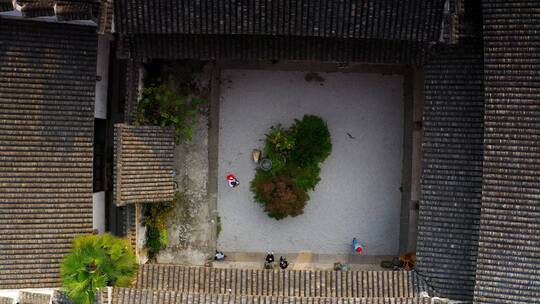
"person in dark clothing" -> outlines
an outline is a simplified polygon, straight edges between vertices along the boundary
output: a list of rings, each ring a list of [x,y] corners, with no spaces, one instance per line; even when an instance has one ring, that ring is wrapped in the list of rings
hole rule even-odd
[[[288,266],[289,264],[286,259],[287,258],[285,258],[281,256],[280,258],[280,262],[279,264],[281,269],[285,270]]]
[[[275,261],[273,252],[268,252],[266,257],[265,260],[268,263],[273,263]]]
[[[274,269],[274,256],[273,252],[268,252],[266,256],[264,265],[264,269]]]

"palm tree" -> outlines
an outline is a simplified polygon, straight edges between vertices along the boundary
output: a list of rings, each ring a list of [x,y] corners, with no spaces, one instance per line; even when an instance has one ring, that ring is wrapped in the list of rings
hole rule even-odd
[[[62,285],[67,294],[75,304],[90,304],[94,303],[96,290],[109,286],[128,287],[133,278],[137,269],[137,265],[134,252],[130,246],[128,241],[108,234],[101,235],[88,235],[80,236],[74,239],[72,249],[70,253],[66,255],[61,266]]]

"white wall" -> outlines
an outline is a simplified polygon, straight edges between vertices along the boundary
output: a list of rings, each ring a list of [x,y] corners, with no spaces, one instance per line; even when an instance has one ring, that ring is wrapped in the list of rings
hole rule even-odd
[[[306,81],[304,72],[245,70],[224,70],[222,78],[220,112],[218,186],[218,208],[222,221],[223,229],[217,247],[226,251],[264,252],[268,250],[279,252],[295,252],[307,250],[317,253],[349,253],[351,238],[356,237],[367,246],[366,251],[368,255],[398,254],[401,197],[400,188],[401,183],[403,132],[403,107],[402,76],[396,76],[372,74],[319,73],[326,81]],[[251,154],[252,148],[262,148],[264,135],[273,124],[289,125],[296,118],[300,118],[305,114],[319,115],[328,122],[333,142],[333,151],[322,167],[321,180],[315,191],[309,193],[311,198],[306,207],[303,215],[278,221],[267,217],[261,206],[255,203],[248,186],[255,172]],[[232,189],[226,185],[225,177],[228,172],[236,173],[241,183],[240,188]]]
[[[105,193],[106,192],[102,191],[101,192],[97,192],[93,193],[93,229],[97,229],[99,233],[104,233],[106,225],[105,220],[106,222],[105,213]]]
[[[108,80],[109,58],[109,45],[110,41],[109,36],[105,35],[98,35],[98,45],[97,68],[96,75],[101,76],[101,81],[96,81],[95,102],[95,118],[106,119],[107,117],[107,104]]]

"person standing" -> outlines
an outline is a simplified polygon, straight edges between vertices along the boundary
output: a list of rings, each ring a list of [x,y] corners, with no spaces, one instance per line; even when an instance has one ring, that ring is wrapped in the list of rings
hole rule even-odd
[[[274,269],[274,261],[275,261],[273,252],[267,252],[266,259],[265,257],[264,269]]]
[[[289,264],[287,260],[282,255],[280,258],[280,262],[279,264],[281,269],[284,270],[288,267]]]
[[[268,263],[273,263],[275,261],[273,252],[267,252],[267,254],[265,260]]]
[[[360,244],[356,238],[353,238],[352,244],[353,246],[354,252],[359,255],[363,253],[364,249],[362,245]]]

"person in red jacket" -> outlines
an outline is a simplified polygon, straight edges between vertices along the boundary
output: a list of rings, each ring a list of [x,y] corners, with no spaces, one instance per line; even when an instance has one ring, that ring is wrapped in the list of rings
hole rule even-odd
[[[226,178],[227,178],[228,185],[233,188],[239,187],[240,183],[236,177],[235,178],[234,174],[228,174]]]

